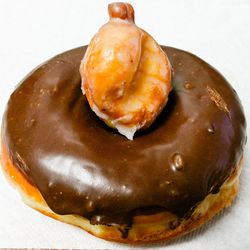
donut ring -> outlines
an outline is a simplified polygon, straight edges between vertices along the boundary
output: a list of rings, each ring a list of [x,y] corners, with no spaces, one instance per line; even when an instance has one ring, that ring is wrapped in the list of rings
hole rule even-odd
[[[2,146],[2,166],[7,176],[18,188],[28,205],[56,219],[79,226],[96,236],[109,240],[131,243],[147,242],[173,238],[191,231],[205,222],[223,208],[230,205],[237,192],[243,150],[246,139],[244,114],[237,96],[225,79],[209,65],[192,54],[174,48],[162,47],[168,55],[174,70],[173,84],[174,88],[166,108],[150,130],[144,131],[131,141],[104,126],[94,115],[81,92],[81,81],[78,69],[86,46],[63,53],[50,60],[35,70],[20,84],[11,97],[4,116],[1,134]],[[82,163],[72,165],[72,159]]]

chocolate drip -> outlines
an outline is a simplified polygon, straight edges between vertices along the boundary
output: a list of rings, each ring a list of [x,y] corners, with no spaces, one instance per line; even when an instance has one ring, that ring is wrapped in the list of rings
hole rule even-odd
[[[90,109],[87,101],[81,90],[79,65],[87,46],[58,55],[36,69],[23,80],[11,96],[4,116],[2,130],[2,139],[6,146],[13,162],[40,191],[50,208],[58,214],[78,214],[89,218],[93,224],[106,224],[115,223],[121,225],[129,225],[133,214],[149,210],[153,213],[160,210],[167,210],[179,216],[184,216],[215,187],[219,187],[233,170],[243,152],[243,147],[246,139],[245,130],[245,119],[238,97],[225,79],[209,65],[194,55],[174,48],[162,47],[169,57],[174,71],[173,84],[174,88],[170,95],[167,105],[154,123],[148,130],[137,133],[133,142],[127,139],[105,125]]]

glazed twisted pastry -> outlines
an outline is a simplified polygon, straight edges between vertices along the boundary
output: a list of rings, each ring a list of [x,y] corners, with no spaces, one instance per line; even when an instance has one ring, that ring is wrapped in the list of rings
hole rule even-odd
[[[90,43],[81,64],[80,71],[82,78],[82,90],[85,93],[91,108],[108,126],[115,128],[129,139],[133,139],[134,133],[138,130],[150,126],[167,102],[169,92],[171,91],[171,66],[167,57],[155,40],[147,33],[135,25],[134,20],[134,11],[132,6],[127,3],[113,3],[108,6],[110,19],[108,23],[102,26],[93,38]]]

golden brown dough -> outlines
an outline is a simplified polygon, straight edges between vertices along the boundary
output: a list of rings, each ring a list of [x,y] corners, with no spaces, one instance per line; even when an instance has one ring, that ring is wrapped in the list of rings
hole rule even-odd
[[[114,3],[109,5],[108,9],[110,18],[109,22],[101,27],[90,43],[81,64],[80,71],[82,78],[82,88],[87,98],[92,110],[109,126],[116,129],[128,138],[132,140],[135,132],[140,129],[149,127],[166,104],[168,99],[168,95],[172,88],[171,81],[171,66],[167,56],[154,39],[147,33],[135,25],[134,20],[134,11],[132,5],[125,3]]]

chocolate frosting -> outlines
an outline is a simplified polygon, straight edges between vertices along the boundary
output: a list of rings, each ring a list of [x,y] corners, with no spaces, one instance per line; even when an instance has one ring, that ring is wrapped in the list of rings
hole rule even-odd
[[[44,63],[28,75],[20,84],[11,96],[3,120],[2,139],[14,164],[34,186],[38,188],[50,208],[58,214],[77,214],[89,218],[91,223],[110,224],[114,223],[123,224],[129,223],[133,215],[147,212],[153,213],[159,210],[166,210],[182,217],[186,215],[211,192],[218,192],[220,186],[231,173],[241,157],[246,139],[244,114],[236,93],[223,76],[205,62],[192,54],[170,47],[162,47],[167,54],[173,67],[173,88],[166,106],[155,122],[148,130],[137,133],[133,141],[127,139],[105,125],[91,110],[86,99],[81,90],[81,81],[79,71],[79,64],[86,50],[85,46],[61,54]]]

